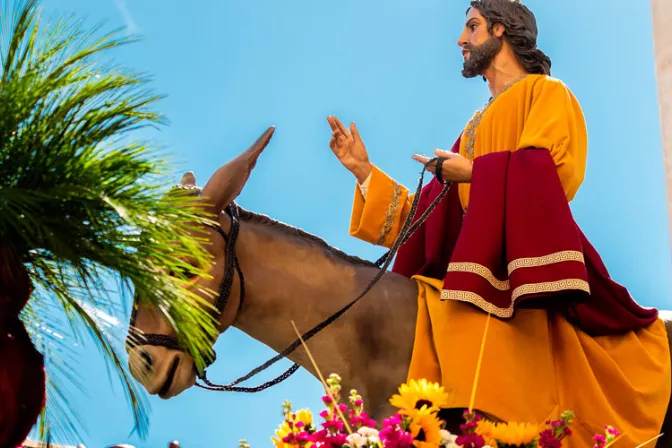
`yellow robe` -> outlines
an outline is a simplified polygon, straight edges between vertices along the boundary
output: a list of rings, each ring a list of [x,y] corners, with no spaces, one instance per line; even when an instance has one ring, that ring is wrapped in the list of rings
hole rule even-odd
[[[542,423],[568,409],[577,413],[573,436],[565,440],[567,447],[592,447],[592,435],[603,432],[605,424],[613,425],[626,434],[619,446],[636,446],[659,433],[667,407],[671,390],[670,356],[666,330],[661,319],[647,328],[615,336],[590,337],[569,323],[564,317],[541,310],[520,309],[512,320],[491,319],[475,403],[476,408],[503,420]],[[535,74],[517,82],[495,99],[480,119],[477,113],[471,121],[481,119],[474,133],[473,156],[478,157],[487,153],[529,147],[548,148],[553,156],[567,198],[571,201],[582,183],[586,164],[587,142],[585,124],[579,104],[566,86],[558,80]],[[471,304],[439,298],[443,280],[416,276],[419,287],[417,327],[413,354],[408,376],[440,382],[450,394],[450,407],[468,408],[486,314]],[[392,245],[410,209],[412,194],[375,166],[368,183],[366,199],[356,188],[350,230],[353,236],[372,243],[388,247]],[[469,158],[469,140],[473,136],[468,125],[462,138],[460,153]],[[459,193],[463,209],[468,209],[469,184],[459,184]]]

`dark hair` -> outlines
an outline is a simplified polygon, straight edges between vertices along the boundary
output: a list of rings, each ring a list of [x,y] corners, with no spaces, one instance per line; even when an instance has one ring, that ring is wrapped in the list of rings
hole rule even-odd
[[[490,32],[495,24],[501,24],[505,29],[504,36],[511,46],[519,62],[523,67],[525,71],[531,74],[551,75],[551,59],[537,47],[537,39],[538,31],[535,16],[526,6],[515,0],[471,0],[471,7],[476,8],[487,21]]]

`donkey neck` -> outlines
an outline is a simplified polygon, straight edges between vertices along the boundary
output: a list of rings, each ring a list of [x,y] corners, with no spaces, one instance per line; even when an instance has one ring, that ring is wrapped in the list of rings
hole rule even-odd
[[[235,327],[275,350],[280,352],[297,338],[290,321],[303,333],[330,316],[361,293],[379,270],[372,264],[340,252],[314,236],[261,215],[243,211],[236,250],[245,279],[245,301],[234,323]],[[344,388],[355,387],[372,406],[381,405],[405,378],[413,342],[417,306],[415,298],[417,287],[412,280],[388,272],[360,302],[307,343],[323,374],[338,373],[344,378]],[[317,374],[302,347],[288,357],[298,363],[312,374]]]
[[[302,235],[300,231],[267,218],[261,215],[245,215],[241,221],[239,237],[236,248],[237,253],[245,279],[245,300],[234,324],[240,330],[268,345],[277,351],[282,350],[297,338],[291,324],[293,320],[300,331],[305,332],[335,312],[357,295],[375,275],[376,269],[372,266],[361,263],[349,262],[347,258],[338,256],[327,248],[319,246],[314,239]],[[329,345],[339,343],[340,333],[349,329],[336,323],[323,331],[330,334]],[[359,314],[355,306],[349,318],[344,315],[339,321],[344,322]],[[317,336],[311,340],[311,345],[322,339]],[[333,357],[333,346],[330,352]]]

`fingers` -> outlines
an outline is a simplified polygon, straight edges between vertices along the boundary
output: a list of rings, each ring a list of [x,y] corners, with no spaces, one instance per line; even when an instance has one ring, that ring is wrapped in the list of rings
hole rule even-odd
[[[349,135],[350,135],[348,131],[338,118],[334,116],[331,117],[333,122],[337,128],[345,137],[349,137]]]
[[[338,130],[333,132],[329,143],[329,147],[336,153],[342,151],[347,143],[348,139],[349,138],[345,137]]]
[[[432,159],[428,157],[423,155],[418,154],[414,154],[412,157],[414,160],[426,166],[431,160]]]
[[[337,130],[332,133],[332,138],[331,136],[330,144],[341,145],[347,142],[351,137],[344,136],[341,132]]]
[[[351,122],[350,127],[350,132],[354,139],[358,141],[361,141],[361,137],[357,128],[356,127],[355,122]]]
[[[343,141],[351,138],[351,135],[340,121],[334,116],[328,116],[327,119],[332,130],[332,140],[335,140],[335,143],[339,143]]]
[[[330,116],[329,117],[328,115],[327,120],[333,132],[338,130],[338,127],[335,121],[336,119],[337,121],[336,117]]]
[[[441,157],[447,159],[451,159],[455,154],[452,152],[447,151],[439,149],[435,149],[434,153],[437,157]]]
[[[337,117],[333,116],[329,116],[328,115],[327,120],[333,132],[340,132],[344,134],[344,136],[348,136],[348,134],[347,130]]]
[[[455,158],[456,154],[448,151],[438,149],[434,151],[435,156],[442,158],[448,161]],[[415,154],[411,157],[415,160],[421,163],[426,164],[432,159],[424,155]]]

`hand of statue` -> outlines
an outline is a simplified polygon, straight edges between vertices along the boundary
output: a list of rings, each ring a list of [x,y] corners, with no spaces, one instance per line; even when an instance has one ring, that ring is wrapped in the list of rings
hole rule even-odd
[[[442,178],[447,182],[467,183],[471,181],[472,171],[472,163],[461,155],[452,152],[436,149],[435,156],[445,159],[442,165],[441,169]],[[427,166],[430,173],[435,173],[436,160],[430,163],[431,158],[423,155],[415,154],[413,159]]]
[[[359,183],[363,183],[370,174],[373,167],[369,160],[367,151],[365,146],[354,123],[350,124],[350,133],[336,116],[330,116],[327,119],[332,130],[332,137],[329,145],[336,156],[346,169],[353,173]]]

